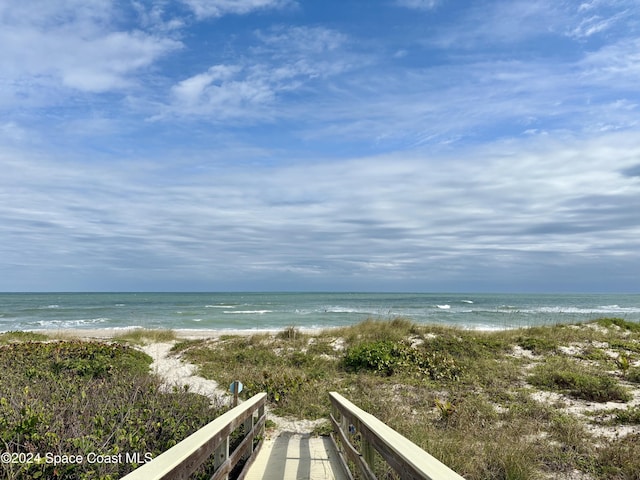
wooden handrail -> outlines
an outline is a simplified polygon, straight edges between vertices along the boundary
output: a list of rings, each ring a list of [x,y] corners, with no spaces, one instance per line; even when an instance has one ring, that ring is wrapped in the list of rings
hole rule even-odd
[[[361,409],[336,392],[329,392],[332,407],[331,421],[345,449],[345,453],[359,468],[363,476],[368,480],[372,480],[376,478],[371,469],[372,468],[374,448],[390,466],[399,474],[402,479],[441,480],[465,480],[461,476],[400,434],[369,413]],[[361,454],[352,446],[348,439],[350,434],[359,432],[362,438],[361,449]]]
[[[211,480],[225,479],[241,458],[249,458],[253,453],[253,440],[263,430],[266,417],[265,411],[266,393],[260,393],[225,413],[157,457],[125,476],[120,480],[140,480],[185,479],[214,454],[215,472]],[[245,425],[244,438],[240,444],[230,455],[229,448],[229,437],[241,424]],[[256,411],[257,418],[253,419]]]

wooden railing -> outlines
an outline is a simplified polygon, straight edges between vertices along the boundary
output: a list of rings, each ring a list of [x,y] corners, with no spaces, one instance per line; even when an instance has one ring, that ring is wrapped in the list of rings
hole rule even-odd
[[[398,474],[401,479],[452,480],[465,480],[461,476],[423,450],[415,444],[379,420],[374,416],[359,408],[336,392],[330,392],[329,396],[332,404],[332,413],[330,417],[335,433],[338,437],[343,447],[344,453],[358,468],[365,480],[375,480],[376,477],[372,470],[374,455],[376,451]],[[350,440],[356,433],[360,434],[360,452],[352,445]]]
[[[254,439],[264,431],[265,416],[266,393],[260,393],[225,413],[157,457],[125,476],[122,480],[139,480],[186,479],[199,467],[213,456],[215,472],[210,480],[227,479],[229,474],[241,459],[249,459],[254,451]],[[243,440],[230,454],[229,450],[229,437],[239,426],[243,426]]]

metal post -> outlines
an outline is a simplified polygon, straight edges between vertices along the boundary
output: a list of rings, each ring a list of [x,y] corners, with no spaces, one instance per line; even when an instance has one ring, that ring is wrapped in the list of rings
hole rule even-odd
[[[238,382],[237,380],[233,382],[233,407],[236,407],[238,404],[238,390],[239,380]]]

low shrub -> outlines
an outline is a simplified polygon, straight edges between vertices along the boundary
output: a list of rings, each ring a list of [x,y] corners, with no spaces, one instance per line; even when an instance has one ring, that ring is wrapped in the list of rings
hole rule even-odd
[[[615,413],[615,422],[621,424],[629,424],[640,425],[640,405],[635,405],[637,406],[629,407],[624,410],[617,410]]]
[[[632,332],[640,332],[640,322],[632,322],[619,318],[602,318],[597,320],[597,324],[606,328],[609,328],[613,326],[620,328],[620,329]]]
[[[628,390],[618,383],[616,379],[611,376],[591,371],[573,361],[557,357],[552,357],[537,367],[529,377],[529,381],[536,386],[565,393],[574,397],[597,402],[618,401],[626,402],[632,398]]]
[[[640,434],[636,433],[609,441],[598,453],[596,458],[598,478],[605,479],[636,480],[640,477],[640,458],[637,445],[640,445]]]
[[[60,341],[47,343],[29,342],[0,346],[0,436],[2,451],[17,455],[40,455],[44,461],[47,454],[80,455],[87,460],[89,453],[117,459],[114,463],[90,462],[53,464],[45,461],[0,464],[0,478],[17,479],[96,478],[105,480],[119,478],[138,466],[136,455],[144,461],[163,452],[222,413],[222,407],[211,406],[208,398],[184,391],[164,392],[159,379],[149,373],[150,356],[123,345],[98,342]]]
[[[453,358],[442,352],[422,350],[415,348],[404,342],[378,341],[359,344],[348,349],[343,360],[343,364],[347,369],[356,371],[365,370],[388,376],[398,373],[416,373],[428,376],[434,380],[457,380],[459,375],[459,368]]]
[[[330,332],[332,336],[337,336],[345,338],[347,344],[353,345],[362,341],[390,341],[394,342],[401,341],[414,334],[419,334],[423,329],[410,320],[400,317],[388,321],[369,319],[352,326],[334,329]]]
[[[279,332],[276,336],[277,338],[285,340],[295,340],[303,335],[297,327],[293,326],[288,326],[283,330]]]
[[[553,352],[557,349],[557,344],[553,341],[543,337],[521,337],[517,339],[518,345],[524,349],[530,350],[533,353],[538,355]]]
[[[632,367],[627,371],[626,375],[626,379],[630,382],[636,383],[640,383],[640,367]]]

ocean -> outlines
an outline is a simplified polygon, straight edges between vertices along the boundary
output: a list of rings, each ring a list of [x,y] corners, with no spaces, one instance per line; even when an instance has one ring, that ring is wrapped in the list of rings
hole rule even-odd
[[[292,326],[304,329],[351,325],[370,318],[383,320],[404,317],[421,324],[453,325],[464,328],[490,330],[576,322],[605,317],[616,317],[631,321],[640,321],[640,294],[506,294],[388,293],[0,293],[0,332],[20,330],[109,329],[151,328],[204,330],[208,329],[273,330]]]

